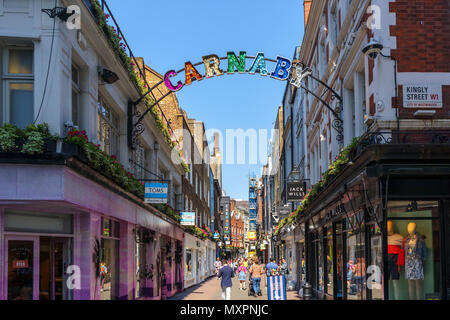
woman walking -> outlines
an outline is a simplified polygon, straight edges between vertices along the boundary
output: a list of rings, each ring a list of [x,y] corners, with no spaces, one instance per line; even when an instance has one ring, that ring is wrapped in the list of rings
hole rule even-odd
[[[263,273],[263,268],[260,264],[259,266],[259,261],[257,257],[254,257],[253,264],[250,269],[250,273],[252,277],[253,289],[255,293],[254,294],[255,298],[258,294],[258,296],[262,296],[261,290],[260,289],[261,277]]]
[[[247,269],[244,264],[243,261],[240,261],[240,265],[237,270],[238,276],[238,278],[240,282],[240,290],[246,290],[245,284],[246,278]]]
[[[216,276],[218,278],[219,271],[222,266],[222,264],[219,257],[217,257],[217,259],[215,263],[214,264]]]

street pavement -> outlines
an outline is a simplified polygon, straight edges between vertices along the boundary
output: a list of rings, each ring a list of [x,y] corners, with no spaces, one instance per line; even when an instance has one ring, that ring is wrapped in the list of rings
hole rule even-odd
[[[220,281],[213,277],[198,285],[188,288],[184,291],[168,299],[170,300],[222,300],[220,284]],[[266,283],[266,279],[264,276],[261,282],[261,286],[262,296],[255,297],[251,296],[248,296],[248,281],[246,281],[246,290],[239,290],[239,280],[235,276],[233,283],[231,293],[231,300],[247,300],[254,301],[252,300],[261,301],[268,300]],[[296,291],[287,291],[287,300],[301,300]]]

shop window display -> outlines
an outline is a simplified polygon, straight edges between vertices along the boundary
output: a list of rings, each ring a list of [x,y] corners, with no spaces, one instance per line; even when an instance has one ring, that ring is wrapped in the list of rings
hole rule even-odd
[[[189,279],[192,277],[192,250],[188,249],[186,251],[186,268],[185,266],[186,274],[186,278]]]
[[[439,298],[440,288],[440,233],[439,206],[437,201],[389,201],[387,226],[388,238],[388,264],[389,298],[393,300],[419,300]]]
[[[338,223],[337,225],[336,223],[336,233],[335,231],[336,238],[336,264],[337,268],[336,279],[336,290],[337,290],[336,294],[337,298],[342,298],[343,296],[342,287],[343,289],[343,280],[345,275],[343,273],[343,252],[342,231],[342,223]]]
[[[119,243],[120,226],[119,222],[108,219],[102,218],[102,233],[100,257],[100,300],[114,300],[119,298]]]
[[[328,228],[325,242],[326,244],[326,280],[327,280],[326,289],[327,294],[332,295],[334,294],[333,273],[333,245],[332,228]]]
[[[365,249],[365,234],[362,227],[362,213],[359,213],[359,219],[356,215],[352,217],[352,221],[347,221],[347,227],[349,227],[346,234],[347,258],[346,268],[347,286],[347,299],[352,300],[362,300],[366,299],[366,272]]]
[[[375,223],[374,223],[368,226],[368,228],[370,245],[369,254],[370,263],[367,267],[367,271],[368,275],[367,284],[371,300],[380,300],[384,299],[382,283],[383,275],[383,266],[382,243],[382,235],[380,227]]]

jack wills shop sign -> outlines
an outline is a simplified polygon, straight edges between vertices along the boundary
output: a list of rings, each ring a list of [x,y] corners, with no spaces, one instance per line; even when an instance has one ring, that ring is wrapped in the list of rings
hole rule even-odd
[[[403,104],[404,108],[443,108],[442,89],[442,85],[427,84],[429,85],[403,85]]]
[[[297,202],[302,201],[306,194],[305,182],[288,182],[287,185],[287,201],[290,202]]]

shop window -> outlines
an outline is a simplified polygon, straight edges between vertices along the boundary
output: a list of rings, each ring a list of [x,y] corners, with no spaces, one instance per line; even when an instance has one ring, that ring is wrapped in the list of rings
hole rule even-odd
[[[186,279],[188,279],[192,278],[193,274],[192,265],[192,251],[191,249],[187,249],[186,252],[186,259],[185,264],[186,264],[185,268],[186,272]]]
[[[367,286],[370,300],[382,300],[384,297],[382,283],[383,276],[383,272],[382,239],[382,235],[380,227],[375,223],[368,225],[369,239],[369,255],[370,263],[367,267],[368,278],[367,279]]]
[[[441,284],[440,273],[440,232],[439,203],[435,201],[390,201],[388,207],[388,220],[387,224],[388,240],[388,268],[389,290],[389,300],[419,300],[438,299],[440,295]]]
[[[346,241],[347,255],[346,271],[347,283],[347,299],[352,300],[362,300],[366,299],[366,272],[365,249],[365,234],[362,227],[363,223],[363,213],[362,211],[353,215],[351,218],[347,220]]]
[[[326,231],[325,241],[326,247],[325,246],[326,264],[326,284],[325,289],[327,294],[332,295],[334,294],[334,290],[333,267],[333,235],[332,228],[328,228]]]
[[[343,265],[343,243],[342,236],[343,238],[342,227],[342,222],[336,224],[335,230],[336,244],[336,280],[336,297],[341,299],[343,296],[343,282],[345,278],[345,275]]]
[[[100,256],[100,300],[114,300],[119,298],[119,267],[120,223],[103,217],[101,222],[102,228],[102,234]]]

